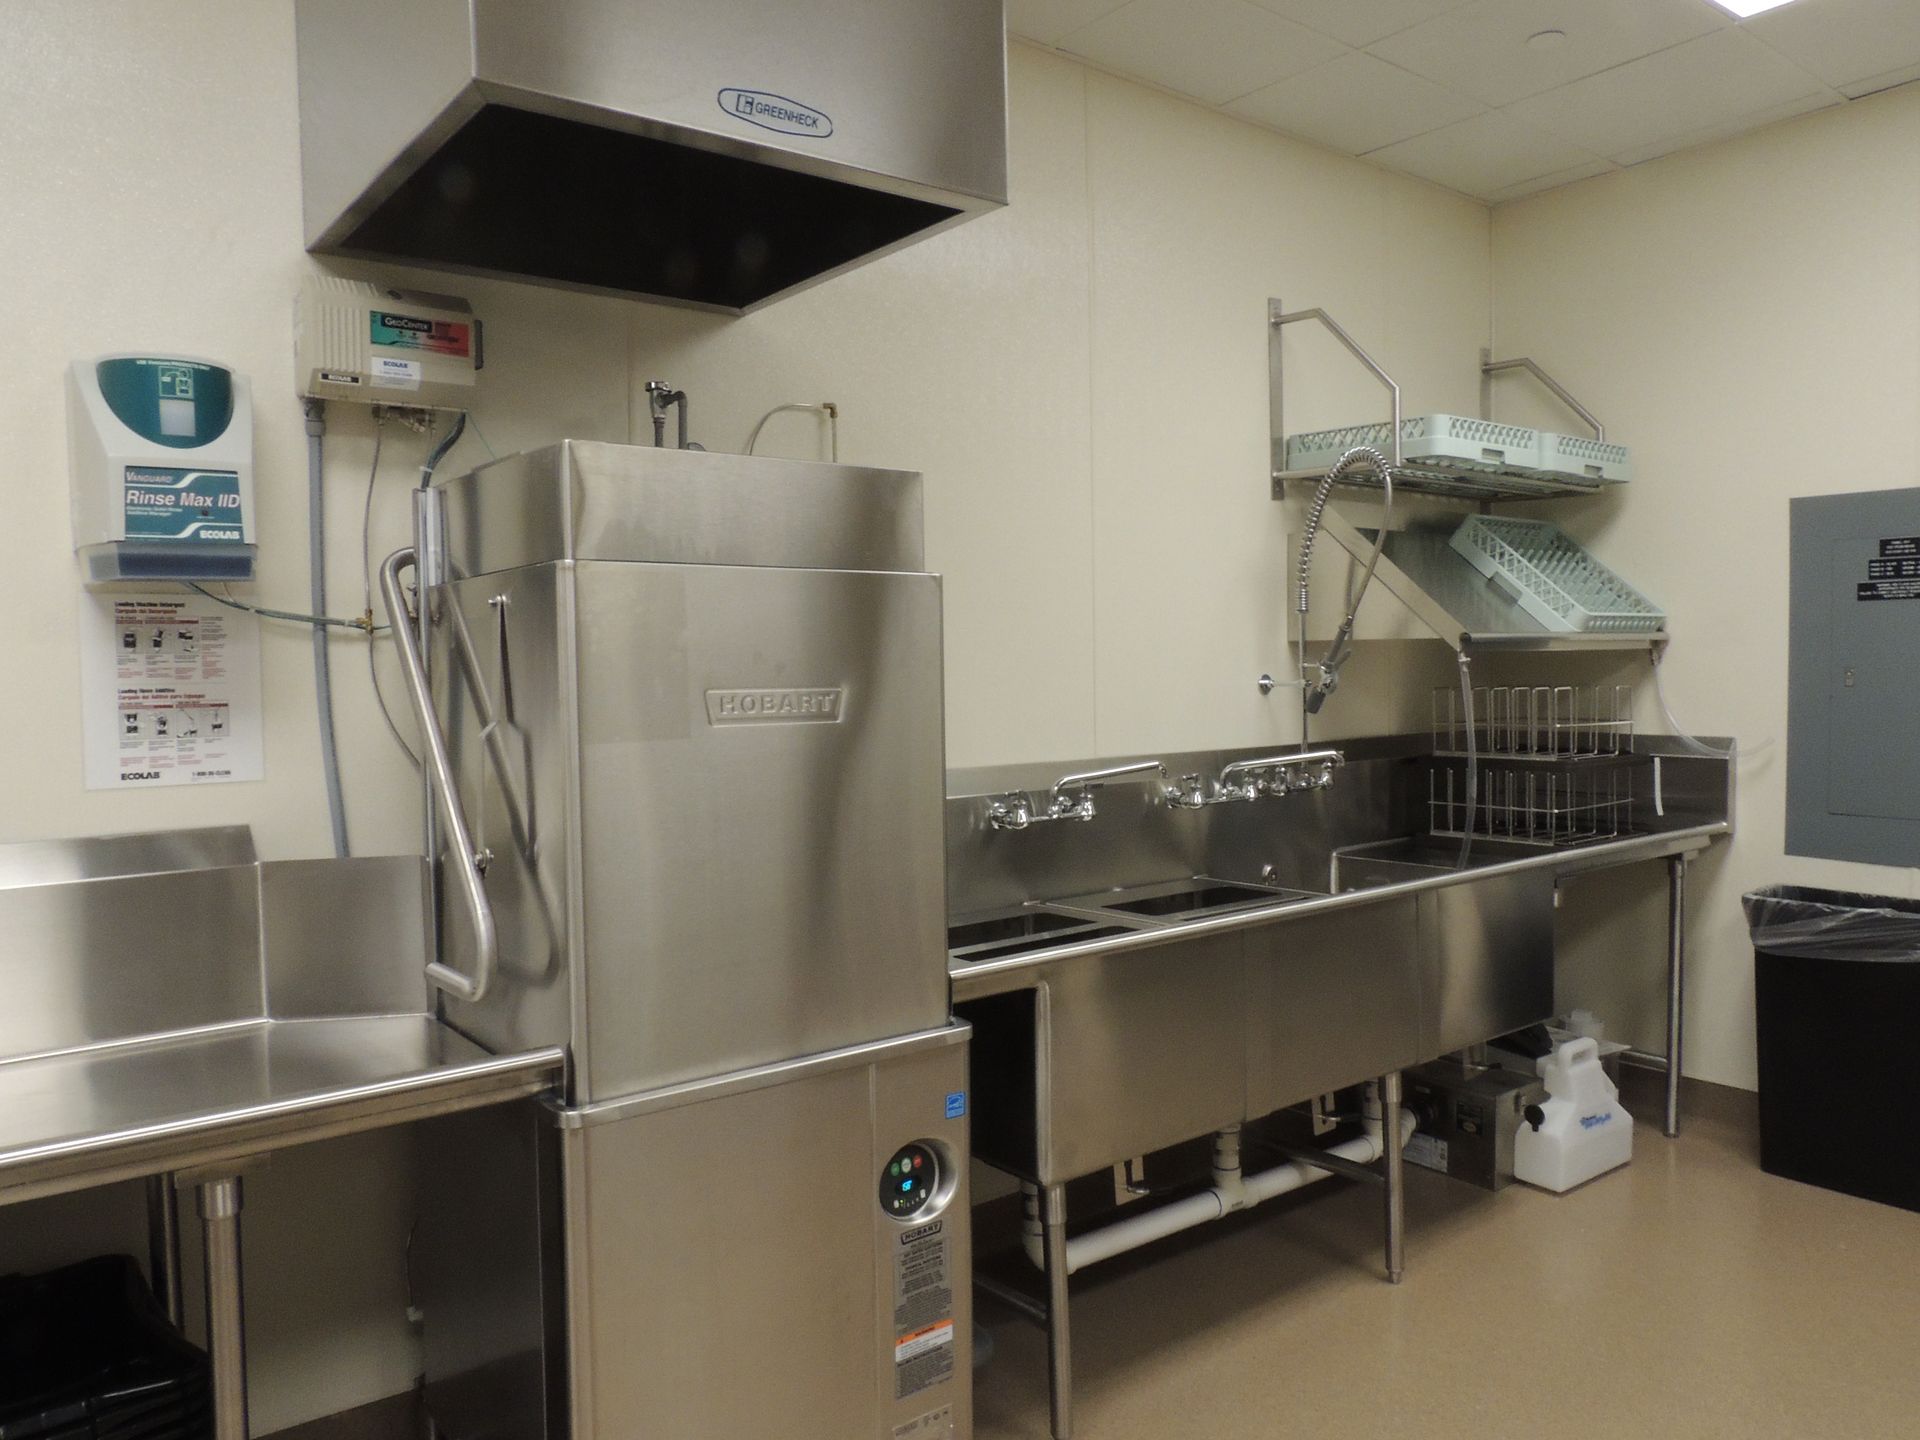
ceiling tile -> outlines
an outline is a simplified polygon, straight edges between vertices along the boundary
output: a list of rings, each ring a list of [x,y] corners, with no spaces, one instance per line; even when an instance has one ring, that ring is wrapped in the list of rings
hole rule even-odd
[[[1529,180],[1592,163],[1600,158],[1547,132],[1522,126],[1500,112],[1490,111],[1464,121],[1370,153],[1368,157],[1394,169],[1425,178],[1482,200]]]
[[[1006,0],[1006,19],[1009,32],[1051,46],[1057,45],[1066,35],[1124,6],[1129,0]]]
[[[1621,152],[1613,157],[1621,166],[1631,166],[1688,148],[1731,138],[1758,130],[1774,123],[1842,103],[1840,97],[1825,88],[1814,94],[1742,114],[1704,129],[1666,137],[1659,141]]]
[[[1062,47],[1098,63],[1214,104],[1221,104],[1347,53],[1340,43],[1242,0],[1134,0],[1124,8],[1066,36]]]
[[[1481,112],[1485,106],[1365,54],[1355,52],[1237,100],[1227,107],[1234,113],[1349,154],[1359,154],[1428,132]]]
[[[1570,169],[1536,177],[1493,193],[1487,197],[1496,205],[1612,172],[1620,168],[1607,160],[1595,160]]]
[[[1741,28],[1836,87],[1920,63],[1920,4],[1912,0],[1802,0],[1743,22]]]
[[[1455,86],[1492,105],[1503,105],[1732,25],[1731,17],[1703,0],[1479,0],[1369,46],[1371,53],[1428,78]],[[1566,40],[1554,48],[1539,49],[1527,43],[1532,35],[1553,30],[1564,32]]]
[[[1917,64],[1849,83],[1838,87],[1849,99],[1857,99],[1905,84],[1920,80],[1920,64]]]
[[[1593,153],[1616,158],[1670,140],[1677,149],[1682,137],[1720,126],[1747,114],[1815,96],[1831,98],[1831,93],[1808,73],[1736,28],[1719,31],[1515,103],[1503,113],[1525,126],[1549,130]]]
[[[1354,46],[1364,46],[1468,4],[1473,0],[1252,0],[1257,5]]]

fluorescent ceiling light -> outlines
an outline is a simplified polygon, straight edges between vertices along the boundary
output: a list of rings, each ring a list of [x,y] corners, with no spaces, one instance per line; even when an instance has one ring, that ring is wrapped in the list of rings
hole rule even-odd
[[[1739,18],[1743,19],[1793,3],[1793,0],[1711,0],[1720,8]]]

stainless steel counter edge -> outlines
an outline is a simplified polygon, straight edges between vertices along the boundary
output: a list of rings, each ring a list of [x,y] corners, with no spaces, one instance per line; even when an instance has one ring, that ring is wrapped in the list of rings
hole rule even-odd
[[[906,1055],[965,1043],[971,1036],[972,1026],[957,1022],[937,1029],[819,1053],[798,1059],[702,1079],[572,1109],[550,1102],[559,1128],[573,1130],[716,1099]]]
[[[1451,873],[1201,919],[1173,923],[1116,936],[1033,951],[1004,960],[950,966],[955,1002],[1029,988],[1045,968],[1084,957],[1147,949],[1176,942],[1288,922],[1297,917],[1371,904],[1423,891],[1436,890],[1488,877],[1549,868],[1564,876],[1705,850],[1714,838],[1732,833],[1731,822],[1717,822],[1653,835],[1637,836],[1574,849],[1542,851],[1541,855],[1477,866]]]
[[[547,1048],[449,1065],[440,1070],[198,1114],[164,1122],[77,1137],[0,1153],[0,1205],[166,1172],[227,1163],[276,1150],[539,1094],[551,1088],[565,1066],[561,1047]]]

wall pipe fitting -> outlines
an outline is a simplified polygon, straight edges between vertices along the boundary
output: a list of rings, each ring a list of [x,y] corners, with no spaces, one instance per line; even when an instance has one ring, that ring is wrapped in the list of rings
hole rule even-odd
[[[1242,1169],[1240,1127],[1236,1125],[1216,1132],[1212,1182],[1209,1188],[1104,1227],[1069,1238],[1065,1246],[1067,1274],[1293,1192],[1324,1179],[1333,1173],[1302,1161],[1291,1161],[1247,1175]],[[1370,1105],[1361,1136],[1327,1148],[1326,1155],[1364,1165],[1388,1158],[1384,1125],[1377,1102]],[[1023,1248],[1036,1268],[1045,1269],[1044,1239],[1037,1189],[1023,1185],[1026,1203],[1022,1235]],[[1399,1114],[1400,1147],[1410,1139],[1417,1119],[1409,1110]]]

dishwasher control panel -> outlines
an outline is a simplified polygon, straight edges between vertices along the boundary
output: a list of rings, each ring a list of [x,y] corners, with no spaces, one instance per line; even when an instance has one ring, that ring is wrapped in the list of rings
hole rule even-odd
[[[879,1192],[882,1208],[892,1218],[903,1220],[916,1216],[931,1202],[940,1189],[941,1170],[938,1152],[928,1143],[914,1142],[903,1147],[894,1154],[880,1180]]]

